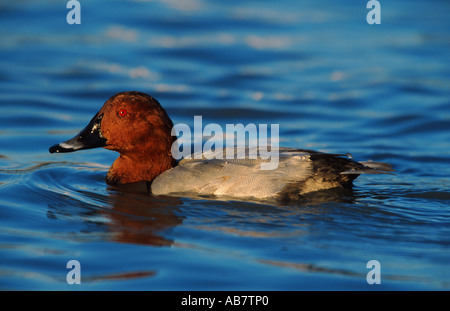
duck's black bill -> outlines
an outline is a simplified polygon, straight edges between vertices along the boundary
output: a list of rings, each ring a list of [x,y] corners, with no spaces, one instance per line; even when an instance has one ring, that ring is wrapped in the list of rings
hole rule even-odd
[[[81,132],[71,139],[62,143],[54,145],[49,148],[49,153],[63,153],[72,152],[80,150],[89,149],[106,146],[107,139],[102,136],[101,127],[101,122],[104,114],[98,115],[97,113],[85,128]]]

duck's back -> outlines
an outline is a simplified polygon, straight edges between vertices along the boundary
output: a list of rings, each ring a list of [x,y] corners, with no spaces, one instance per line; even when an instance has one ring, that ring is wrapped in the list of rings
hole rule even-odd
[[[352,182],[360,173],[375,173],[374,169],[341,156],[299,149],[280,148],[277,168],[270,170],[261,170],[261,164],[267,160],[249,158],[248,154],[246,159],[217,159],[209,157],[187,159],[183,159],[176,167],[164,172],[154,180],[151,187],[152,193],[156,195],[192,193],[199,195],[225,196],[239,198],[253,198],[257,199],[280,198],[296,199],[307,193],[322,190],[336,188],[351,188]]]

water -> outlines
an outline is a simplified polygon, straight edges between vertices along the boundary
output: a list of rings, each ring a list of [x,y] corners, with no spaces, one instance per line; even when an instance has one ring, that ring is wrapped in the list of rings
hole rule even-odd
[[[67,25],[65,1],[42,1],[3,1],[0,5],[0,288],[11,290],[142,290],[299,290],[320,289],[371,290],[448,290],[450,285],[450,68],[449,1],[381,1],[381,25],[367,25],[365,1],[205,1],[81,1],[81,25]],[[259,123],[280,124],[281,145],[341,153],[351,152],[356,160],[377,160],[394,164],[396,175],[358,177],[353,196],[336,201],[284,206],[258,203],[186,198],[151,197],[117,191],[106,186],[103,177],[118,154],[102,149],[50,156],[48,147],[69,138],[81,130],[111,95],[128,89],[149,92],[161,102],[175,123],[193,124],[193,115],[202,115],[204,123]],[[68,285],[66,262],[74,259],[81,263],[81,285]],[[366,280],[368,260],[378,260],[381,266],[381,285],[369,285]]]

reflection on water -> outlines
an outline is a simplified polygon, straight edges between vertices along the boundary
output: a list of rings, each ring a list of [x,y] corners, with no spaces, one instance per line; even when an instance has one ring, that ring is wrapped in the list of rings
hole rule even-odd
[[[242,202],[204,198],[158,197],[109,188],[103,181],[107,167],[87,163],[79,164],[72,162],[43,162],[20,168],[2,169],[0,173],[17,177],[8,179],[10,192],[4,195],[2,201],[17,202],[19,198],[27,197],[27,202],[47,201],[46,216],[49,221],[42,227],[49,228],[56,226],[51,235],[41,234],[37,228],[32,230],[42,239],[80,244],[108,242],[98,249],[109,253],[109,243],[118,243],[126,245],[162,246],[210,256],[224,256],[260,266],[274,267],[309,275],[337,275],[354,279],[364,279],[365,271],[355,270],[352,264],[338,266],[329,264],[328,249],[352,248],[351,244],[386,239],[390,241],[399,231],[408,230],[404,237],[419,238],[427,229],[409,231],[406,225],[423,227],[434,221],[439,224],[445,217],[440,220],[427,215],[428,220],[423,220],[424,212],[419,210],[407,211],[402,207],[397,211],[377,205],[381,202],[390,202],[398,194],[386,189],[374,190],[369,187],[363,191],[356,189],[351,195],[328,201],[321,197],[321,203],[311,202],[284,205],[255,202]],[[99,284],[138,280],[157,280],[163,264],[152,262],[144,265],[119,265],[123,268],[100,272],[96,269],[86,273],[83,279],[86,283]],[[74,250],[29,248],[12,241],[3,244],[2,250],[48,254],[66,258]],[[382,280],[409,283],[435,284],[432,278],[421,275],[411,275],[388,270]],[[447,200],[445,194],[412,192],[405,189],[404,198]],[[337,246],[329,238],[328,233],[348,238],[347,231],[352,232],[354,238]],[[4,236],[27,236],[26,230],[21,232],[7,225],[2,230]],[[320,246],[315,255],[308,255],[311,241]],[[125,254],[112,261],[119,263],[129,261]],[[22,274],[13,272],[5,276],[14,278]],[[372,227],[365,230],[358,229],[363,223]],[[390,187],[410,187],[410,184],[397,184]],[[2,208],[2,214],[7,217],[8,208]],[[323,258],[319,261],[311,260],[308,256]],[[61,174],[67,167],[71,175]],[[242,251],[250,245],[253,252]],[[341,253],[338,257],[353,261]],[[176,235],[177,227],[182,231]],[[279,252],[286,255],[273,255]]]
[[[175,213],[181,203],[180,199],[176,198],[157,198],[140,195],[135,196],[125,193],[115,193],[110,196],[111,210],[102,210],[102,215],[106,217],[111,221],[108,224],[108,232],[114,233],[112,237],[114,241],[132,243],[145,244],[155,246],[170,246],[174,241],[164,237],[161,233],[174,227],[182,223],[182,218]]]
[[[182,202],[178,197],[158,197],[115,190],[104,185],[105,191],[100,194],[94,192],[89,188],[77,185],[60,178],[54,179],[57,175],[59,170],[54,167],[69,166],[70,162],[57,162],[50,163],[46,162],[33,165],[29,168],[0,170],[0,173],[13,174],[33,174],[35,171],[37,176],[32,183],[36,188],[19,187],[20,191],[25,191],[30,196],[46,197],[49,201],[46,215],[49,219],[58,220],[78,220],[84,222],[88,229],[82,231],[78,238],[82,240],[91,236],[99,235],[112,241],[160,246],[169,246],[174,242],[163,237],[159,234],[182,223],[182,218],[175,214]],[[99,172],[104,173],[104,171],[85,164],[84,166],[76,165],[75,169],[80,170],[80,175],[85,170],[92,172]],[[89,178],[79,180],[79,183],[93,181]],[[47,188],[49,182],[53,182],[53,188]],[[72,180],[69,175],[68,181]]]
[[[71,205],[53,203],[49,204],[47,216],[53,219],[68,217],[83,219],[88,225],[95,225],[95,229],[82,232],[82,236],[96,235],[100,235],[109,240],[118,242],[142,244],[157,246],[169,246],[174,242],[160,235],[160,232],[171,228],[181,223],[181,219],[173,214],[171,210],[175,207],[173,202],[163,202],[155,200],[144,200],[126,196],[115,196],[110,197],[112,205],[110,208],[96,209],[85,211],[81,210],[76,214],[73,209],[75,205],[72,201]]]

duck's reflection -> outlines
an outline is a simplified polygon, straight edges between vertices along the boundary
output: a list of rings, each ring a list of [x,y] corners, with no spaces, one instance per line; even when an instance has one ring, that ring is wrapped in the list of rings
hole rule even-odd
[[[113,239],[118,242],[142,244],[157,246],[168,246],[173,244],[173,240],[166,238],[164,234],[174,227],[182,223],[182,218],[176,215],[177,211],[182,204],[181,199],[174,197],[156,197],[150,195],[110,189],[110,195],[111,209],[102,211],[103,214],[110,219],[109,232],[113,233]]]
[[[83,240],[89,235],[89,239],[111,240],[118,242],[150,245],[155,246],[170,246],[175,242],[167,237],[171,229],[182,223],[182,217],[177,216],[177,211],[183,203],[178,197],[157,197],[143,193],[137,193],[108,188],[108,196],[91,192],[78,190],[76,194],[81,194],[82,200],[74,195],[67,195],[59,194],[57,199],[48,204],[47,217],[54,219],[63,219],[80,220],[85,227],[76,234],[71,234],[71,238]],[[94,204],[86,202],[86,197],[99,203]]]
[[[135,186],[129,189],[107,187],[108,195],[79,190],[76,191],[83,199],[73,195],[68,196],[60,194],[58,199],[49,204],[48,217],[56,219],[65,218],[75,219],[80,218],[85,226],[90,226],[78,232],[81,238],[88,232],[90,238],[96,233],[97,238],[119,242],[157,246],[171,246],[175,241],[170,238],[170,231],[183,222],[182,212],[180,212],[184,199],[178,197],[149,195],[145,189],[140,189]],[[206,202],[216,202],[211,204],[219,208],[225,209],[227,214],[245,213],[252,211],[253,222],[258,222],[258,217],[265,217],[260,222],[268,222],[267,213],[258,213],[258,207],[266,209],[272,207],[276,213],[284,210],[278,207],[292,207],[297,215],[304,213],[323,213],[323,209],[317,207],[322,203],[335,202],[352,203],[355,198],[351,190],[344,193],[324,191],[307,198],[301,202],[274,202],[248,201],[244,202],[232,201],[225,199],[221,200],[205,201],[205,198],[199,198],[198,204],[202,206]],[[86,202],[86,197],[102,204],[91,204]],[[237,215],[235,219],[240,219],[243,215]]]

